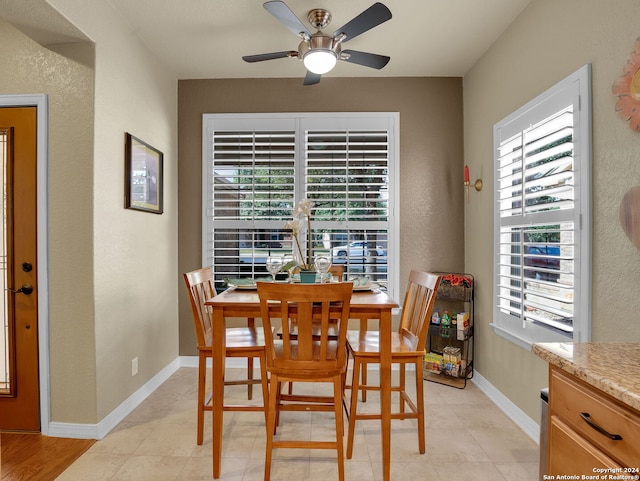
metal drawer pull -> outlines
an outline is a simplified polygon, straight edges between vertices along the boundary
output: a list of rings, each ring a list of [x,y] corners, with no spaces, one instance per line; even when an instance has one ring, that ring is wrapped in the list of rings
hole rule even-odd
[[[590,419],[590,413],[580,413],[580,416],[587,424],[600,433],[606,436],[612,440],[621,440],[624,438],[618,434],[611,434],[601,427],[595,423]]]

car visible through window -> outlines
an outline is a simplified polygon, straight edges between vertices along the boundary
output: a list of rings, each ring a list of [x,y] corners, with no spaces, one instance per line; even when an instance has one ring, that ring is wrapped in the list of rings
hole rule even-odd
[[[559,246],[545,245],[527,245],[526,252],[524,261],[525,265],[525,277],[551,281],[555,281],[559,278],[560,266],[560,250]]]
[[[338,246],[331,249],[332,255],[334,257],[352,257],[385,256],[384,249],[380,246],[371,245],[366,242],[352,242],[347,245]]]

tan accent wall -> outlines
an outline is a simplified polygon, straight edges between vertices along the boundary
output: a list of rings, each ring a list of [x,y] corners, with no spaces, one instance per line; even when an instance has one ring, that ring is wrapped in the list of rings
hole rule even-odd
[[[201,266],[201,224],[202,114],[240,112],[302,112],[375,111],[400,112],[400,277],[402,286],[411,269],[460,271],[463,267],[463,225],[462,79],[456,78],[324,78],[319,85],[304,87],[299,79],[284,79],[181,80],[178,84],[179,192],[179,271],[186,272]],[[180,355],[196,355],[192,322],[185,287],[180,288]]]
[[[466,269],[476,274],[479,286],[476,306],[477,320],[477,369],[491,383],[535,421],[539,420],[539,389],[547,385],[547,365],[530,353],[494,335],[489,326],[492,314],[492,223],[493,195],[492,130],[494,124],[588,62],[592,64],[593,116],[592,251],[592,312],[594,341],[640,341],[637,313],[640,308],[640,253],[626,237],[618,223],[618,208],[623,195],[631,187],[640,184],[638,161],[640,134],[631,131],[626,123],[614,111],[616,99],[611,90],[613,82],[618,78],[639,34],[640,4],[634,0],[603,2],[599,0],[535,0],[516,20],[466,76],[464,82],[464,98],[465,160],[470,166],[472,177],[481,176],[487,186],[465,209],[465,247]]]

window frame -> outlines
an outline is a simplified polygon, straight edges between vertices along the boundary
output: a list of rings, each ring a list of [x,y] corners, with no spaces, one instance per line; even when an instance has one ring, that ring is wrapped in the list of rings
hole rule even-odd
[[[490,325],[494,333],[529,351],[535,342],[588,342],[591,338],[591,216],[592,110],[591,87],[591,65],[587,64],[494,125],[493,135],[494,209],[494,220],[493,297],[493,321]],[[531,126],[536,125],[571,104],[573,105],[573,157],[574,203],[572,221],[574,226],[573,333],[566,334],[532,323],[526,323],[521,319],[502,312],[499,305],[500,249],[500,229],[509,222],[501,223],[499,196],[499,162],[501,142],[523,132]],[[524,282],[520,292],[526,292]],[[549,224],[558,222],[547,220]]]
[[[387,260],[387,291],[392,298],[397,298],[400,292],[399,271],[399,231],[400,227],[399,174],[399,112],[295,112],[291,113],[203,113],[202,132],[202,180],[201,251],[202,265],[211,265],[207,250],[208,236],[207,228],[209,220],[207,213],[210,209],[208,196],[210,192],[209,176],[210,172],[209,159],[213,158],[213,144],[210,140],[213,131],[221,124],[227,129],[246,130],[271,129],[276,125],[293,128],[296,132],[295,158],[296,162],[295,185],[295,198],[296,202],[305,196],[305,129],[366,129],[379,128],[383,124],[388,134],[388,154],[389,200]],[[314,221],[313,228],[317,228],[322,223]]]

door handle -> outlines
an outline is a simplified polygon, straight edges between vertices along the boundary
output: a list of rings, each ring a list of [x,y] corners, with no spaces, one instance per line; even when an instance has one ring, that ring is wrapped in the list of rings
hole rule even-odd
[[[16,290],[9,288],[4,289],[6,290],[13,293],[22,293],[26,295],[30,295],[33,291],[33,287],[29,284],[24,284],[23,286]]]

